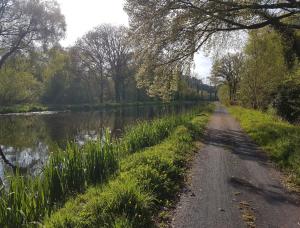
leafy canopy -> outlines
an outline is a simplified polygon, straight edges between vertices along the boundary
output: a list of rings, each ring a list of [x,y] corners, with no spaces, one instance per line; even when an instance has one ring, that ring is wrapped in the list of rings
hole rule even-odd
[[[0,69],[4,64],[8,58],[18,52],[28,51],[37,46],[47,47],[50,44],[56,43],[59,39],[63,37],[66,29],[65,19],[63,15],[61,14],[59,6],[57,2],[53,0],[2,0],[0,4]]]
[[[250,30],[262,28],[270,25],[276,27],[283,27],[291,29],[300,29],[299,19],[300,9],[300,1],[288,0],[283,1],[275,0],[233,0],[229,1],[219,0],[132,0],[126,0],[125,8],[130,18],[130,24],[136,41],[141,48],[140,52],[166,56],[166,63],[176,61],[188,58],[196,52],[205,44],[214,44],[218,42],[226,40],[231,35],[233,31]],[[285,20],[288,18],[296,18],[299,20]]]

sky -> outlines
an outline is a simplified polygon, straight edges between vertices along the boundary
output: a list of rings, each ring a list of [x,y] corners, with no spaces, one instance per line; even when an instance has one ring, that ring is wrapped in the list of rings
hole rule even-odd
[[[67,26],[67,33],[65,39],[60,43],[64,46],[70,46],[74,44],[76,40],[95,27],[103,23],[107,23],[115,25],[123,25],[128,26],[128,17],[124,10],[123,11],[124,0],[86,0],[82,1],[74,0],[57,0],[60,5],[62,13],[65,15]],[[200,76],[203,79],[209,75],[211,66],[211,60],[200,53],[195,56],[195,70]]]

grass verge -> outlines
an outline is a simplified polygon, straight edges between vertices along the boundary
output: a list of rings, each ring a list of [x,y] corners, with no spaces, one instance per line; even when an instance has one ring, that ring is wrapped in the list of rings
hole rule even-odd
[[[230,107],[229,110],[231,114],[237,118],[240,122],[242,127],[259,146],[261,146],[264,151],[266,151],[273,161],[274,160],[281,168],[283,168],[291,173],[291,178],[295,183],[300,184],[300,127],[290,124],[287,122],[282,120],[275,116],[265,113],[258,111],[247,109],[239,107]]]
[[[178,126],[172,134],[165,140],[159,144],[128,156],[120,161],[120,172],[118,176],[103,187],[99,186],[89,188],[87,192],[67,202],[64,208],[60,209],[44,222],[46,227],[150,227],[154,226],[153,217],[159,212],[161,207],[169,204],[179,190],[182,183],[186,167],[186,162],[193,152],[193,142],[202,132],[208,120],[208,114],[196,117],[182,125]]]

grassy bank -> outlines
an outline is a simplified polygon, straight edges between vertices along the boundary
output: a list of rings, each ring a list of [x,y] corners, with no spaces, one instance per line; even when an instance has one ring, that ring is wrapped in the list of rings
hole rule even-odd
[[[33,112],[54,111],[94,111],[104,109],[120,108],[124,107],[143,106],[160,105],[164,105],[168,104],[172,105],[184,103],[196,103],[196,101],[174,101],[170,102],[152,101],[149,101],[145,102],[141,102],[119,103],[113,103],[91,104],[84,104],[62,105],[54,105],[32,104],[16,105],[8,106],[4,106],[0,107],[0,114],[23,113]]]
[[[21,105],[5,106],[0,106],[0,114],[21,113],[36,112],[49,111],[49,107],[45,106],[46,105],[36,104],[23,104],[25,105]]]
[[[64,208],[59,210],[46,220],[45,227],[150,227],[154,226],[153,218],[160,210],[164,206],[168,206],[180,188],[183,181],[183,176],[186,168],[185,164],[193,152],[193,142],[202,132],[208,120],[208,115],[204,116],[199,116],[177,127],[173,133],[165,140],[159,144],[128,156],[120,161],[120,172],[118,176],[103,187],[98,186],[89,188],[87,192],[67,202]]]
[[[240,122],[242,127],[258,145],[260,145],[264,151],[266,151],[271,158],[282,168],[290,172],[292,178],[296,183],[300,184],[300,126],[295,126],[279,119],[278,117],[268,114],[257,111],[247,109],[239,107],[231,107],[229,109],[230,113],[237,118]]]
[[[16,174],[8,179],[9,183],[9,187],[8,191],[1,190],[0,213],[0,227],[10,227],[29,226],[43,221],[44,216],[49,216],[64,204],[64,202],[80,193],[83,193],[92,186],[96,189],[101,189],[104,183],[116,176],[121,177],[124,169],[123,160],[140,150],[158,144],[171,135],[174,130],[180,125],[186,125],[196,133],[195,125],[190,121],[195,115],[201,111],[210,111],[209,107],[206,106],[189,113],[175,116],[171,116],[149,122],[140,123],[128,129],[121,140],[113,141],[110,137],[110,132],[106,133],[105,137],[97,142],[91,142],[80,148],[73,144],[69,145],[65,151],[58,150],[51,154],[48,162],[43,171],[43,175],[33,178]],[[208,117],[201,117],[204,121]]]

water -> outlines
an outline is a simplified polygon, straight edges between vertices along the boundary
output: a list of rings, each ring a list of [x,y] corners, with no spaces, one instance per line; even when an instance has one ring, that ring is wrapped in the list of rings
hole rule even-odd
[[[104,128],[109,128],[115,137],[120,137],[126,126],[133,124],[137,121],[142,120],[148,120],[168,114],[185,112],[195,106],[195,104],[182,104],[180,105],[140,106],[113,109],[94,112],[72,112],[50,113],[39,113],[19,115],[4,115],[0,116],[0,145],[8,162],[25,170],[35,175],[41,172],[44,163],[46,162],[50,152],[54,151],[57,146],[64,148],[68,140],[74,141],[80,145],[84,144],[88,140],[93,140],[100,136]],[[9,166],[4,160],[0,158],[0,178],[3,179],[5,171],[9,171]]]

